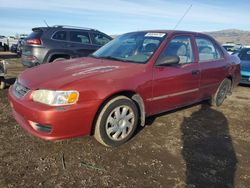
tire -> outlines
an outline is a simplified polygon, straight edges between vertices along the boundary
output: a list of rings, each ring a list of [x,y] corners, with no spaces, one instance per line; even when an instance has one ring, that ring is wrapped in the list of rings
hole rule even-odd
[[[57,58],[52,61],[53,62],[62,61],[63,60],[67,60],[64,58]]]
[[[110,100],[103,106],[98,115],[97,120],[95,125],[95,129],[94,136],[97,141],[106,146],[111,147],[116,147],[123,144],[129,140],[133,135],[137,127],[139,115],[137,106],[132,100],[124,96],[119,96]]]
[[[230,91],[231,85],[231,80],[230,80],[226,78],[226,79],[223,80],[217,90],[215,94],[210,101],[210,105],[215,106],[221,106]]]
[[[0,78],[0,90],[4,89],[6,87],[5,80],[4,78]]]

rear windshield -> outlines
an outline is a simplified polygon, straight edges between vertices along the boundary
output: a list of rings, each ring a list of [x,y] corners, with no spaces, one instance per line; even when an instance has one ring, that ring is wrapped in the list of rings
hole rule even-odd
[[[40,38],[43,32],[42,30],[36,29],[38,30],[33,30],[33,32],[29,34],[27,38],[32,39],[36,39]]]

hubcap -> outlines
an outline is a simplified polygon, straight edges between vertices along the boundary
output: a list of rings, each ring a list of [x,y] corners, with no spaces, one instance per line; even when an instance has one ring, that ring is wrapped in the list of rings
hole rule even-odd
[[[106,132],[110,139],[111,139],[115,141],[119,141],[125,139],[130,133],[132,131],[135,119],[133,110],[128,106],[124,105],[122,106],[116,107],[109,115],[106,122]]]
[[[218,94],[218,100],[217,100],[220,105],[224,100],[227,94],[228,90],[228,85],[226,84],[224,84],[220,90]]]

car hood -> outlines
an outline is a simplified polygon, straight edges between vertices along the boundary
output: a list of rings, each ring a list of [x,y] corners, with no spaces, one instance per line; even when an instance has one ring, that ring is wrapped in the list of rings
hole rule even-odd
[[[241,70],[244,71],[249,71],[250,73],[250,60],[241,60],[241,64],[240,62],[241,66]]]
[[[130,63],[124,62],[115,61],[111,60],[97,59],[89,57],[81,58],[62,61],[55,62],[50,64],[46,64],[31,68],[26,70],[18,77],[18,81],[27,87],[34,90],[37,89],[59,89],[66,86],[71,84],[75,81],[77,82],[81,80],[96,79],[111,79],[109,78],[115,79],[121,77],[121,75],[130,75],[136,72],[141,72],[143,64]]]

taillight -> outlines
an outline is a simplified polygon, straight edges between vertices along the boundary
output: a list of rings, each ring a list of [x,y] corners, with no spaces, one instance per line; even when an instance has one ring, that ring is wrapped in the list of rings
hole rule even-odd
[[[27,41],[27,44],[31,44],[40,45],[41,43],[40,39],[27,39],[26,43]]]

